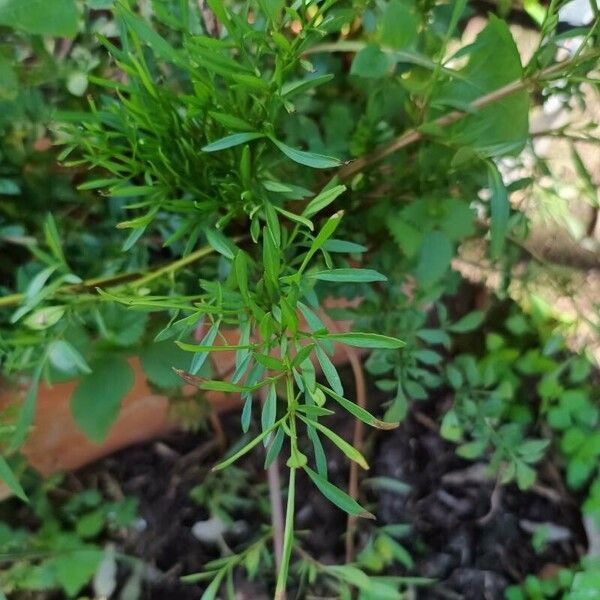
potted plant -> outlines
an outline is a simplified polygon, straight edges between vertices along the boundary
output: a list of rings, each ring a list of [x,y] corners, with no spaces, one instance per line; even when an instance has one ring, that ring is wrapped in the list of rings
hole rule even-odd
[[[426,370],[444,358],[426,345],[445,342],[444,330],[467,331],[481,320],[478,312],[455,321],[442,311],[435,327],[426,327],[432,305],[459,284],[449,265],[461,241],[475,236],[487,240],[490,258],[508,260],[519,251],[506,240],[523,234],[524,216],[510,206],[509,192],[528,182],[504,183],[502,159],[519,155],[528,143],[529,89],[548,95],[559,78],[574,86],[597,64],[591,35],[571,58],[556,60],[556,23],[549,11],[535,55],[524,69],[506,22],[492,15],[476,41],[447,62],[447,50],[467,7],[464,2],[424,7],[395,1],[364,11],[362,4],[309,3],[290,6],[272,2],[242,3],[229,7],[217,0],[168,14],[158,11],[154,27],[127,2],[115,2],[114,17],[120,32],[118,39],[98,36],[115,70],[112,77],[94,76],[93,83],[103,90],[86,111],[62,113],[56,137],[62,163],[77,173],[81,195],[70,210],[44,218],[42,245],[30,247],[35,259],[19,272],[21,291],[2,300],[0,306],[11,306],[5,338],[7,372],[29,371],[31,380],[18,418],[5,431],[9,455],[21,447],[33,422],[40,383],[78,377],[69,406],[77,427],[96,443],[105,440],[125,398],[136,384],[142,397],[149,391],[135,374],[137,355],[150,384],[165,389],[181,388],[183,382],[205,394],[236,395],[241,401],[241,430],[246,434],[257,421],[261,427],[251,440],[214,467],[222,470],[250,451],[266,447],[266,467],[276,472],[285,464],[287,489],[285,519],[274,509],[273,530],[278,571],[274,598],[284,599],[294,541],[297,479],[306,476],[327,499],[349,514],[348,555],[352,557],[356,518],[373,516],[360,505],[356,492],[357,467],[369,468],[360,446],[362,424],[382,430],[396,427],[412,401],[443,384]],[[368,410],[361,387],[361,368],[355,349],[371,351],[402,375],[383,384],[394,396],[385,409]],[[323,439],[334,444],[355,465],[349,493],[328,481]],[[327,425],[332,406],[343,409],[359,422],[353,445]],[[336,343],[355,369],[357,401],[349,398],[333,360]],[[353,329],[339,327],[325,309],[328,297],[346,298],[361,310],[342,309],[332,316],[353,319]],[[210,594],[232,576],[232,565],[211,571]],[[530,481],[530,466],[506,469],[506,480]],[[449,438],[459,429],[459,414],[451,411],[442,428]],[[159,400],[151,435],[164,428],[165,403]],[[14,492],[23,493],[3,458],[1,475]],[[331,576],[360,587],[347,570]]]

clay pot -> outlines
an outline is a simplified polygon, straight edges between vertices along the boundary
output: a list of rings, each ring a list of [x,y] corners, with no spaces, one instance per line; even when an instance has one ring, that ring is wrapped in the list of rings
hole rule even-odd
[[[169,415],[169,398],[153,390],[148,383],[138,358],[134,357],[128,360],[135,374],[134,385],[124,399],[120,413],[103,442],[99,444],[90,441],[77,427],[70,410],[70,398],[77,384],[73,381],[52,385],[40,384],[33,427],[21,451],[32,467],[45,476],[60,471],[75,470],[124,447],[157,438],[178,427]],[[215,412],[221,413],[238,408],[241,400],[238,395],[219,392],[206,392],[205,397]],[[235,351],[224,351],[211,354],[216,379],[229,377],[235,365]],[[0,408],[24,399],[27,389],[0,389]],[[235,345],[239,340],[239,330],[223,330],[224,339],[219,339],[216,343]],[[334,364],[341,365],[348,361],[343,347],[336,344],[333,359]],[[327,301],[327,307],[347,307],[353,303],[342,299]],[[350,321],[336,322],[336,329],[341,332],[350,330]],[[183,395],[197,394],[197,389],[191,386],[184,386]],[[4,496],[5,488],[0,487],[0,498]]]

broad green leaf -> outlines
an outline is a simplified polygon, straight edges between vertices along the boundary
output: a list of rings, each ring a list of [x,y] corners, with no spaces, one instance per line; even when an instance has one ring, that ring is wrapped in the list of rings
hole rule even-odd
[[[86,584],[88,584],[97,571],[104,554],[100,548],[92,545],[86,545],[75,550],[57,552],[46,561],[46,566],[54,575],[57,581],[65,591],[68,597],[76,597]]]
[[[364,469],[369,469],[369,466],[362,454],[350,444],[330,429],[320,423],[320,422],[298,415],[301,420],[317,429],[322,433],[346,455],[351,460],[357,463]]]
[[[490,253],[493,258],[499,258],[504,247],[510,213],[510,206],[508,198],[508,193],[498,169],[494,163],[490,161],[488,164],[488,184],[491,192],[490,203]]]
[[[0,480],[2,480],[11,491],[14,494],[23,501],[28,501],[27,497],[22,487],[3,456],[0,456]]]
[[[363,507],[345,492],[338,488],[323,477],[305,465],[303,468],[315,485],[324,496],[339,508],[349,514],[366,518],[375,519],[374,515],[365,510]]]
[[[182,369],[187,367],[189,363],[189,358],[187,354],[173,343],[169,341],[157,342],[141,347],[139,355],[142,367],[147,378],[152,384],[164,389],[171,389],[181,386],[181,380],[174,371],[174,368]]]
[[[277,213],[273,206],[270,202],[265,202],[264,207],[268,230],[271,235],[276,247],[280,249],[281,243],[281,229],[277,215]]]
[[[415,275],[418,281],[425,286],[436,282],[448,272],[452,258],[454,254],[454,248],[452,243],[446,234],[440,231],[430,231],[424,237],[422,242],[419,260],[415,269]]]
[[[101,358],[91,364],[92,372],[82,377],[70,400],[72,414],[79,428],[93,441],[99,443],[104,440],[111,426],[117,417],[123,399],[134,384],[134,374],[126,359],[113,355]]]
[[[392,64],[392,62],[388,54],[384,53],[377,44],[369,44],[358,52],[354,58],[350,71],[351,75],[354,75],[370,79],[378,79],[386,76]]]
[[[381,41],[385,45],[395,49],[403,49],[409,47],[417,38],[419,31],[419,24],[417,16],[410,7],[414,4],[405,0],[391,0],[386,7],[382,19],[382,24]]]
[[[384,422],[376,418],[366,410],[336,393],[332,390],[321,384],[317,384],[319,389],[324,392],[339,404],[348,412],[366,424],[373,427],[384,430],[389,430],[398,427],[399,423],[397,422]]]
[[[464,333],[472,331],[478,328],[482,323],[485,317],[485,313],[479,310],[475,310],[464,316],[447,328],[454,333]]]
[[[371,348],[398,349],[404,347],[406,343],[396,338],[380,334],[361,332],[349,332],[347,333],[329,333],[317,336],[315,337],[324,338],[336,342],[351,346],[363,348]]]
[[[355,283],[366,283],[383,281],[387,281],[387,277],[380,273],[372,269],[350,268],[339,268],[315,272],[310,273],[310,277],[319,280],[332,282]]]
[[[442,100],[450,105],[457,103],[465,104],[522,78],[523,72],[518,51],[507,23],[490,13],[487,26],[478,36],[475,43],[468,47],[469,63],[459,72],[461,79],[454,78],[439,87],[434,100]],[[523,147],[528,135],[529,96],[527,91],[523,90],[510,95],[466,117],[459,122],[445,129],[446,133],[454,143],[461,145],[471,145],[489,155],[494,155],[519,152]]]
[[[289,158],[295,162],[312,168],[323,169],[338,167],[342,164],[340,160],[336,158],[315,153],[299,150],[291,147],[273,137],[270,137],[271,141]]]
[[[30,33],[50,36],[74,38],[78,29],[78,13],[75,0],[0,0],[0,24]]]
[[[215,152],[243,144],[264,137],[263,133],[249,132],[247,133],[235,133],[231,135],[228,135],[207,145],[202,147],[202,152]]]

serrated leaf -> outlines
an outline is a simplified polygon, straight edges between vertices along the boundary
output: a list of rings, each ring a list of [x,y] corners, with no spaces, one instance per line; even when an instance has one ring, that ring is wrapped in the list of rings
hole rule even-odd
[[[123,399],[134,384],[134,373],[127,361],[117,356],[107,356],[91,363],[92,372],[82,377],[80,382],[70,399],[71,411],[78,426],[91,440],[99,443],[104,440],[111,426],[117,417]]]
[[[188,366],[189,358],[187,354],[173,343],[169,341],[157,342],[142,347],[139,354],[142,367],[147,378],[152,384],[164,389],[170,389],[178,387],[182,384],[181,380],[173,370],[175,368],[183,369]]]

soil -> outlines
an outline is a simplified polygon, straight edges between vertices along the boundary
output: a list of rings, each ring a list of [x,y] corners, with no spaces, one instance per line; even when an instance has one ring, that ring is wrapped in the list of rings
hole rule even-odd
[[[411,574],[436,579],[435,585],[415,590],[417,600],[494,600],[503,598],[505,586],[521,581],[527,573],[554,572],[559,566],[575,563],[584,551],[586,542],[577,502],[566,493],[559,473],[551,462],[541,465],[539,483],[525,494],[513,486],[498,487],[486,474],[484,466],[457,458],[453,447],[438,435],[436,423],[443,401],[419,403],[398,430],[373,433],[366,441],[372,469],[368,476],[384,476],[404,482],[411,488],[405,495],[382,490],[364,494],[361,501],[377,516],[377,525],[404,523],[412,525],[411,538],[403,542],[415,560],[416,566]],[[190,498],[190,491],[202,482],[221,453],[209,434],[176,433],[162,440],[124,450],[75,475],[79,486],[100,486],[110,497],[131,496],[139,498],[140,525],[120,539],[121,550],[146,562],[152,567],[144,584],[142,597],[146,600],[197,600],[202,594],[202,586],[181,584],[179,576],[199,571],[206,562],[220,556],[218,547],[197,540],[191,532],[195,522],[209,518],[207,511]],[[299,478],[297,525],[305,549],[322,563],[343,563],[346,519],[303,478]],[[225,536],[227,544],[234,549],[259,535],[262,526],[268,524],[267,505],[256,502],[235,512],[236,526]],[[565,540],[549,544],[544,552],[536,553],[531,544],[531,529],[537,523],[547,523],[566,534]],[[254,582],[236,581],[236,598],[243,600],[270,600],[267,592],[273,581]],[[266,482],[259,451],[246,459],[242,466],[250,473],[246,495],[260,483],[266,496]],[[347,486],[348,463],[328,446],[330,479],[342,487]],[[353,423],[343,415],[335,415],[333,429],[350,440]],[[224,419],[223,427],[233,441],[239,437],[239,415],[233,414]],[[369,397],[375,406],[382,400],[382,393],[372,389]],[[368,530],[359,530],[358,545],[366,541]],[[388,574],[408,575],[400,565]]]

